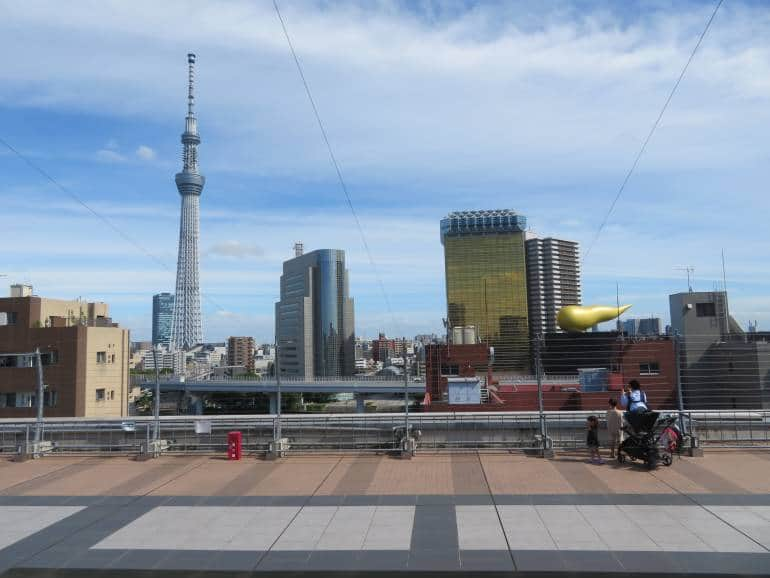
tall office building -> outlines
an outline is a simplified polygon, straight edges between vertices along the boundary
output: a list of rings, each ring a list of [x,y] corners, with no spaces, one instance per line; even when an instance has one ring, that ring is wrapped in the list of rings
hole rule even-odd
[[[199,235],[199,200],[205,181],[204,176],[199,173],[197,147],[200,142],[194,110],[194,67],[196,59],[195,54],[188,54],[188,108],[185,129],[180,139],[183,144],[183,170],[175,176],[176,185],[181,197],[181,212],[175,299],[171,338],[171,349],[187,349],[203,341],[199,279],[199,257],[198,253]]]
[[[355,370],[354,302],[349,296],[348,273],[345,267],[345,251],[325,249],[299,255],[283,263],[283,274],[280,281],[280,300],[276,305],[276,338],[278,345],[278,366],[281,375],[311,379],[315,377],[334,377],[353,374]]]
[[[473,325],[476,329],[479,341],[494,348],[494,368],[498,370],[524,372],[529,372],[529,344],[525,244],[526,217],[509,210],[453,212],[440,221],[441,240],[444,247],[447,302],[447,318],[450,328]]]
[[[168,347],[170,344],[174,305],[174,295],[169,293],[161,293],[153,296],[152,320],[152,345],[162,345]]]
[[[550,238],[535,238],[526,240],[528,306],[529,324],[532,335],[551,333],[559,331],[556,319],[560,308],[569,305],[579,305],[581,301],[581,290],[578,242]]]

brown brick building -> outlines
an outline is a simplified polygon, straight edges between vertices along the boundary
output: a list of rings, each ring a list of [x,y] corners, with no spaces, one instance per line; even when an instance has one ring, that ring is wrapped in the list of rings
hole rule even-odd
[[[111,417],[127,415],[129,388],[128,370],[129,356],[129,332],[110,321],[107,304],[49,299],[28,295],[0,299],[0,353],[20,354],[0,357],[0,418],[34,417],[36,413],[36,381],[35,358],[27,354],[40,349],[43,362],[43,380],[46,387],[44,398],[44,415],[54,417]]]
[[[229,337],[227,346],[228,366],[233,367],[243,367],[247,373],[253,373],[255,369],[254,361],[255,351],[255,343],[253,337]]]

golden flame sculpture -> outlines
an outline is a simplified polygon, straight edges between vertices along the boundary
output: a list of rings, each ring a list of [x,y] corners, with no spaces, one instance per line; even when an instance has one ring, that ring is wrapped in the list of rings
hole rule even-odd
[[[560,328],[569,332],[578,332],[583,331],[601,322],[608,321],[618,317],[624,312],[628,310],[633,305],[613,306],[588,306],[570,305],[561,308],[557,316],[557,322]]]

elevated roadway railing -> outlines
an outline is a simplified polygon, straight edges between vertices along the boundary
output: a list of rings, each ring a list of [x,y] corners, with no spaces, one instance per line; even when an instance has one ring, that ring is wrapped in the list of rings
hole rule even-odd
[[[284,414],[279,419],[277,415],[160,417],[160,439],[168,441],[168,453],[225,453],[228,431],[242,431],[245,452],[255,454],[266,452],[277,431],[290,442],[290,452],[387,451],[398,449],[404,433],[405,421],[403,413],[372,414]],[[418,451],[507,450],[541,449],[539,412],[505,412],[459,413],[412,413],[409,422],[412,435],[418,436]],[[41,439],[52,444],[51,454],[85,453],[129,454],[141,452],[150,445],[154,421],[150,416],[107,420],[70,418],[45,420]],[[679,414],[687,434],[697,437],[702,448],[741,448],[770,449],[770,410],[750,411],[686,411]],[[591,412],[543,412],[547,434],[555,450],[582,448],[585,442],[585,419]],[[35,435],[35,419],[0,420],[0,453],[14,453]]]
[[[348,393],[371,394],[402,394],[406,386],[410,395],[419,396],[425,393],[425,381],[411,377],[405,384],[404,377],[381,377],[315,378],[311,380],[296,378],[281,378],[280,383],[275,379],[238,376],[213,377],[205,379],[187,379],[172,374],[159,378],[160,390],[166,392],[175,391],[196,393],[201,392],[209,392],[276,393],[279,389],[285,393]],[[149,388],[154,386],[154,378],[146,376],[132,376],[132,385]]]

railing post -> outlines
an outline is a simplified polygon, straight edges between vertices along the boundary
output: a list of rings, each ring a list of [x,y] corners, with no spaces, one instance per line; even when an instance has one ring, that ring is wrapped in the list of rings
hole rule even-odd
[[[39,348],[36,348],[35,353],[37,388],[37,412],[35,432],[34,441],[36,445],[35,454],[38,451],[37,446],[42,440],[42,431],[44,415],[44,393],[43,374],[41,354]]]
[[[273,439],[269,446],[268,455],[268,459],[275,459],[284,456],[288,448],[288,442],[282,438],[282,409],[280,365],[280,354],[277,337],[276,335],[274,368],[276,379],[276,414],[273,427],[274,431]]]
[[[676,379],[677,401],[679,416],[679,423],[681,431],[688,434],[691,432],[686,432],[683,413],[684,409],[682,387],[681,364],[681,338],[678,332],[675,332],[673,337],[674,343],[674,353],[676,368]]]
[[[405,427],[404,436],[402,442],[402,449],[401,453],[402,457],[410,458],[415,454],[416,446],[416,442],[410,434],[409,411],[409,394],[408,390],[409,382],[408,371],[406,338],[402,338],[403,356],[404,391],[405,415]]]
[[[160,431],[159,419],[160,415],[160,394],[159,371],[157,356],[157,345],[153,345],[153,358],[155,369],[155,374],[154,405],[153,413],[154,417],[154,427],[153,438],[156,443],[159,439]]]
[[[535,365],[538,396],[539,429],[541,440],[541,451],[542,457],[551,457],[553,453],[553,449],[549,447],[547,429],[544,412],[543,391],[543,374],[541,354],[542,339],[542,334],[538,332],[535,342]]]

